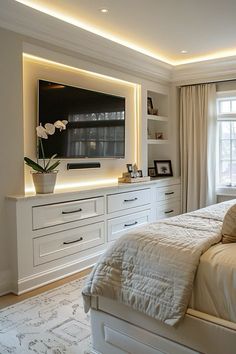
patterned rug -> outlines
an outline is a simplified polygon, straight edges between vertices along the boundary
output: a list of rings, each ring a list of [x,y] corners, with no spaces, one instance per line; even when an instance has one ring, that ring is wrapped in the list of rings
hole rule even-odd
[[[91,346],[90,337],[90,320],[89,315],[84,313],[81,292],[85,278],[68,283],[55,289],[36,296],[4,309],[0,311],[0,354],[10,353],[19,354],[35,353],[40,354],[89,354]]]

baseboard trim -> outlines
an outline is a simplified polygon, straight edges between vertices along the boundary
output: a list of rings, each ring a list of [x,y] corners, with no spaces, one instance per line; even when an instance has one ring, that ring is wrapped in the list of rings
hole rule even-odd
[[[8,270],[2,271],[0,271],[0,296],[2,296],[8,294],[12,291],[12,283],[11,278],[12,276],[11,271],[9,268]]]
[[[79,272],[87,269],[91,267],[96,263],[98,259],[104,252],[103,250],[91,256],[92,257],[71,263],[61,265],[61,266],[51,269],[45,272],[38,273],[31,276],[19,279],[18,284],[18,288],[13,292],[17,295],[21,295],[27,292],[61,279],[72,275]]]

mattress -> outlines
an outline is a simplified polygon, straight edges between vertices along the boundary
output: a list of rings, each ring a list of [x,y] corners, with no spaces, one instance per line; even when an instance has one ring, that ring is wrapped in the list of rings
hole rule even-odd
[[[229,244],[220,244],[215,245],[210,248],[201,256],[200,261],[196,275],[191,300],[189,306],[191,308],[217,317],[226,320],[236,323],[236,244],[233,243]]]

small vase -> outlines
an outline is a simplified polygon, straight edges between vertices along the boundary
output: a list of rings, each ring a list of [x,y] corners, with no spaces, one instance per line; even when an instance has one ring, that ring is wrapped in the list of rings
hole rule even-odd
[[[36,193],[39,194],[43,194],[52,193],[54,192],[55,182],[56,184],[57,171],[52,171],[54,172],[46,173],[34,172],[32,173],[33,181],[35,188]]]

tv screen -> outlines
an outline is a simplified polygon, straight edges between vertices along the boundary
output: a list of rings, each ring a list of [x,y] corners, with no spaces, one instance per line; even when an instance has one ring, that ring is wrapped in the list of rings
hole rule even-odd
[[[39,80],[38,89],[38,120],[43,126],[47,123],[53,123],[57,120],[67,120],[68,122],[66,131],[61,131],[57,130],[55,134],[51,136],[47,139],[43,139],[43,143],[46,157],[48,158],[55,154],[60,158],[125,158],[125,98],[103,93],[75,87],[49,81]],[[43,158],[40,154],[38,158]]]

